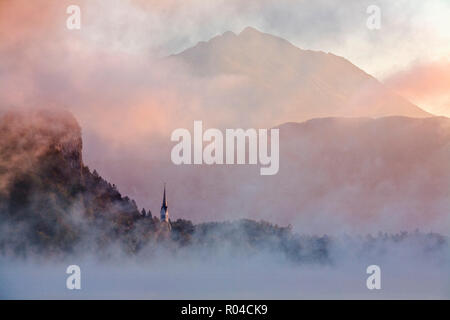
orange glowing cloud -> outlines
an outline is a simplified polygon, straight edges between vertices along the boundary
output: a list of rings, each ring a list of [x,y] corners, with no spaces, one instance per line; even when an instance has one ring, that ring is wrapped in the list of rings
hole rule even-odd
[[[416,103],[428,111],[434,114],[450,117],[450,60],[442,60],[430,63],[413,65],[410,69],[394,74],[386,80],[386,84],[405,97]]]

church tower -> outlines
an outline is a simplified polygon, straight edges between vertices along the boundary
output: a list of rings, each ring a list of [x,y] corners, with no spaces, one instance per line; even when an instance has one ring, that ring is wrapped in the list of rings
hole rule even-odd
[[[160,218],[161,222],[166,221],[164,222],[169,222],[169,215],[167,202],[166,195],[166,188],[164,183],[164,191],[162,204],[160,214]]]

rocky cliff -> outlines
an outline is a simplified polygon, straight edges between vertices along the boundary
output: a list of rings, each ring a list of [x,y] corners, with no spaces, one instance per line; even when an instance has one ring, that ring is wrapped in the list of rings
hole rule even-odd
[[[0,249],[19,251],[26,247],[38,250],[69,250],[89,232],[93,230],[87,226],[103,226],[91,234],[96,243],[102,245],[122,234],[127,234],[133,227],[135,222],[140,216],[135,202],[121,195],[117,189],[83,164],[81,130],[76,120],[69,112],[56,110],[23,110],[5,112],[0,117],[0,204]]]

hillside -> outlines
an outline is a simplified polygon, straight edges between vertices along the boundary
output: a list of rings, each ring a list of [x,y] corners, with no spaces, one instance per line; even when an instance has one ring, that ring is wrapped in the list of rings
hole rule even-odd
[[[0,118],[0,134],[2,138],[0,144],[0,212],[2,229],[0,243],[0,249],[20,252],[27,247],[47,251],[70,251],[82,237],[87,223],[93,225],[102,224],[101,234],[96,235],[99,245],[128,232],[139,215],[136,204],[128,198],[121,195],[115,187],[104,180],[94,171],[85,166],[82,160],[82,147],[81,130],[75,118],[68,112],[51,110],[22,110],[2,114]]]

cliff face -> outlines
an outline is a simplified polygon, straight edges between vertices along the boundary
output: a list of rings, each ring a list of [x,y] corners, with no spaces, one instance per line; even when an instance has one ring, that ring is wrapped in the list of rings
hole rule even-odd
[[[49,110],[22,110],[6,112],[0,117],[0,251],[11,248],[15,251],[25,247],[33,247],[38,250],[51,248],[66,251],[73,247],[86,232],[92,231],[86,224],[101,225],[100,234],[94,234],[97,242],[107,242],[118,235],[127,233],[132,229],[139,215],[135,202],[121,195],[115,187],[100,177],[96,172],[92,173],[83,163],[81,129],[74,117],[69,112]]]
[[[2,138],[0,142],[0,163],[1,173],[23,171],[29,170],[36,165],[36,161],[47,153],[52,150],[60,154],[70,167],[80,172],[83,165],[82,160],[82,146],[81,129],[76,120],[70,113],[65,111],[35,110],[27,110],[23,109],[18,111],[9,111],[0,116],[0,134]]]

